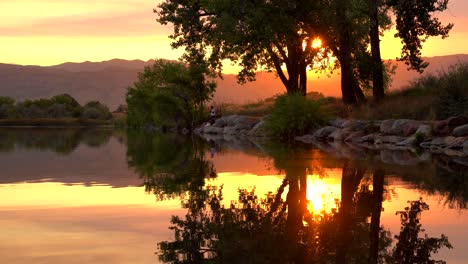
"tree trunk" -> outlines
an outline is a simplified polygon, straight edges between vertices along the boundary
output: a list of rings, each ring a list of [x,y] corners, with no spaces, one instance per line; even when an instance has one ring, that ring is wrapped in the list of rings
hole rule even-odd
[[[373,191],[372,212],[370,230],[370,235],[369,264],[377,264],[378,260],[379,243],[380,225],[380,220],[382,208],[383,195],[384,189],[384,171],[380,169],[375,169],[373,176]]]
[[[341,202],[339,210],[338,234],[336,246],[336,255],[335,257],[336,263],[345,264],[348,262],[346,257],[349,247],[353,240],[351,227],[353,222],[352,219],[352,212],[353,198],[364,175],[365,169],[349,167],[349,161],[346,161],[343,167],[341,183]]]
[[[378,102],[382,100],[385,96],[384,89],[383,70],[383,66],[381,58],[380,45],[379,32],[378,9],[378,4],[379,0],[368,0],[371,13],[371,23],[370,36],[371,48],[373,64],[373,96],[375,101]]]
[[[348,0],[338,0],[336,8],[336,13],[339,20],[338,24],[339,30],[338,44],[339,50],[337,56],[339,60],[341,68],[341,83],[342,99],[345,104],[357,104],[357,100],[353,83],[354,79],[352,68],[351,57],[351,35],[345,11],[348,10],[349,2]]]

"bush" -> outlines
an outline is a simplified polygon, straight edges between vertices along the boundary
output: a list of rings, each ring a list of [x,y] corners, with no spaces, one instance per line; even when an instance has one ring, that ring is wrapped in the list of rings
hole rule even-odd
[[[97,101],[89,101],[83,108],[81,116],[82,118],[87,119],[107,120],[112,118],[112,114],[110,112],[108,107],[104,105]]]
[[[324,125],[332,118],[332,114],[323,104],[322,100],[307,99],[303,96],[299,95],[285,95],[278,97],[272,109],[271,114],[266,117],[266,127],[273,137],[274,136],[287,139],[291,139],[298,135],[302,135],[309,132],[314,129]]]

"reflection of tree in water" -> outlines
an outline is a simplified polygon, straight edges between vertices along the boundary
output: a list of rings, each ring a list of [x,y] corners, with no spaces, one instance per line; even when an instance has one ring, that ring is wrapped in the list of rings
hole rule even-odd
[[[128,138],[127,161],[129,167],[134,169],[144,180],[146,191],[154,193],[159,200],[184,196],[188,192],[187,200],[183,201],[184,207],[190,208],[192,202],[198,203],[205,198],[206,192],[203,188],[205,184],[205,178],[215,178],[216,174],[213,164],[205,159],[206,144],[202,141],[176,135],[177,134],[151,134],[133,130],[129,130],[127,134]]]
[[[239,189],[238,201],[232,201],[226,209],[222,204],[223,197],[222,188],[205,188],[206,194],[201,206],[189,207],[188,213],[182,218],[174,216],[171,221],[176,240],[158,243],[160,260],[167,263],[386,263],[408,263],[400,261],[400,249],[404,243],[412,243],[414,238],[419,236],[420,229],[410,235],[411,239],[404,235],[404,230],[409,230],[411,220],[420,222],[420,214],[408,214],[408,219],[402,222],[402,232],[397,238],[397,247],[393,250],[388,250],[392,243],[389,232],[384,231],[380,226],[380,217],[384,192],[384,171],[376,168],[372,173],[372,187],[362,183],[366,172],[363,167],[356,167],[350,162],[346,162],[343,168],[340,203],[338,211],[327,213],[314,214],[308,210],[306,194],[307,186],[307,171],[313,167],[310,160],[302,159],[299,152],[296,148],[281,160],[275,160],[275,166],[285,171],[286,177],[275,193],[269,193],[262,197],[258,197],[253,190]],[[439,263],[430,261],[430,255],[438,249],[449,245],[445,237],[440,239],[426,237],[417,239],[424,246],[426,254],[415,263]]]
[[[403,210],[396,213],[400,215],[401,225],[400,234],[395,236],[397,242],[391,256],[387,260],[388,263],[446,263],[445,261],[439,260],[431,260],[431,253],[437,253],[439,249],[445,247],[452,248],[452,246],[449,242],[447,237],[442,234],[440,238],[433,237],[429,237],[425,234],[421,224],[421,213],[425,210],[429,210],[429,206],[422,199],[414,201],[409,201],[410,205]],[[421,232],[425,236],[421,237]]]
[[[10,152],[16,149],[39,150],[44,151],[51,150],[57,153],[66,155],[72,153],[81,143],[91,147],[98,147],[108,142],[112,134],[112,130],[100,129],[63,128],[0,128],[0,152]]]

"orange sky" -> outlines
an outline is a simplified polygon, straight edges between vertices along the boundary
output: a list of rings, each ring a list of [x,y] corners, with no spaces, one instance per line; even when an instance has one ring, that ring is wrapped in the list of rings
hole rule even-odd
[[[62,0],[0,0],[0,63],[7,63],[35,65],[52,65],[65,62],[100,61],[114,58],[147,60],[153,58],[177,59],[181,54],[181,50],[172,50],[169,45],[170,41],[167,37],[171,31],[170,26],[161,26],[155,21],[156,15],[151,11],[162,0],[82,0],[78,1]],[[455,26],[447,40],[433,39],[428,40],[424,46],[423,55],[428,56],[468,53],[468,33],[464,26],[468,23],[468,0],[450,0],[448,11],[437,15],[445,22],[454,22]],[[382,49],[383,57],[387,59],[394,59],[399,53],[399,40],[393,39],[393,33],[386,35],[382,41]]]

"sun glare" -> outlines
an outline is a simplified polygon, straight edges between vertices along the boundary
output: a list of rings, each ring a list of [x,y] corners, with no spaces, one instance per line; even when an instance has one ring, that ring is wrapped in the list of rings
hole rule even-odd
[[[306,196],[308,201],[308,209],[315,214],[319,214],[323,212],[329,213],[338,208],[336,201],[340,199],[341,191],[340,184],[334,182],[329,179],[321,179],[317,176],[313,175],[314,176],[309,176],[307,183],[307,192]]]
[[[318,49],[322,47],[322,40],[319,38],[315,38],[312,42],[311,47],[315,49]]]

